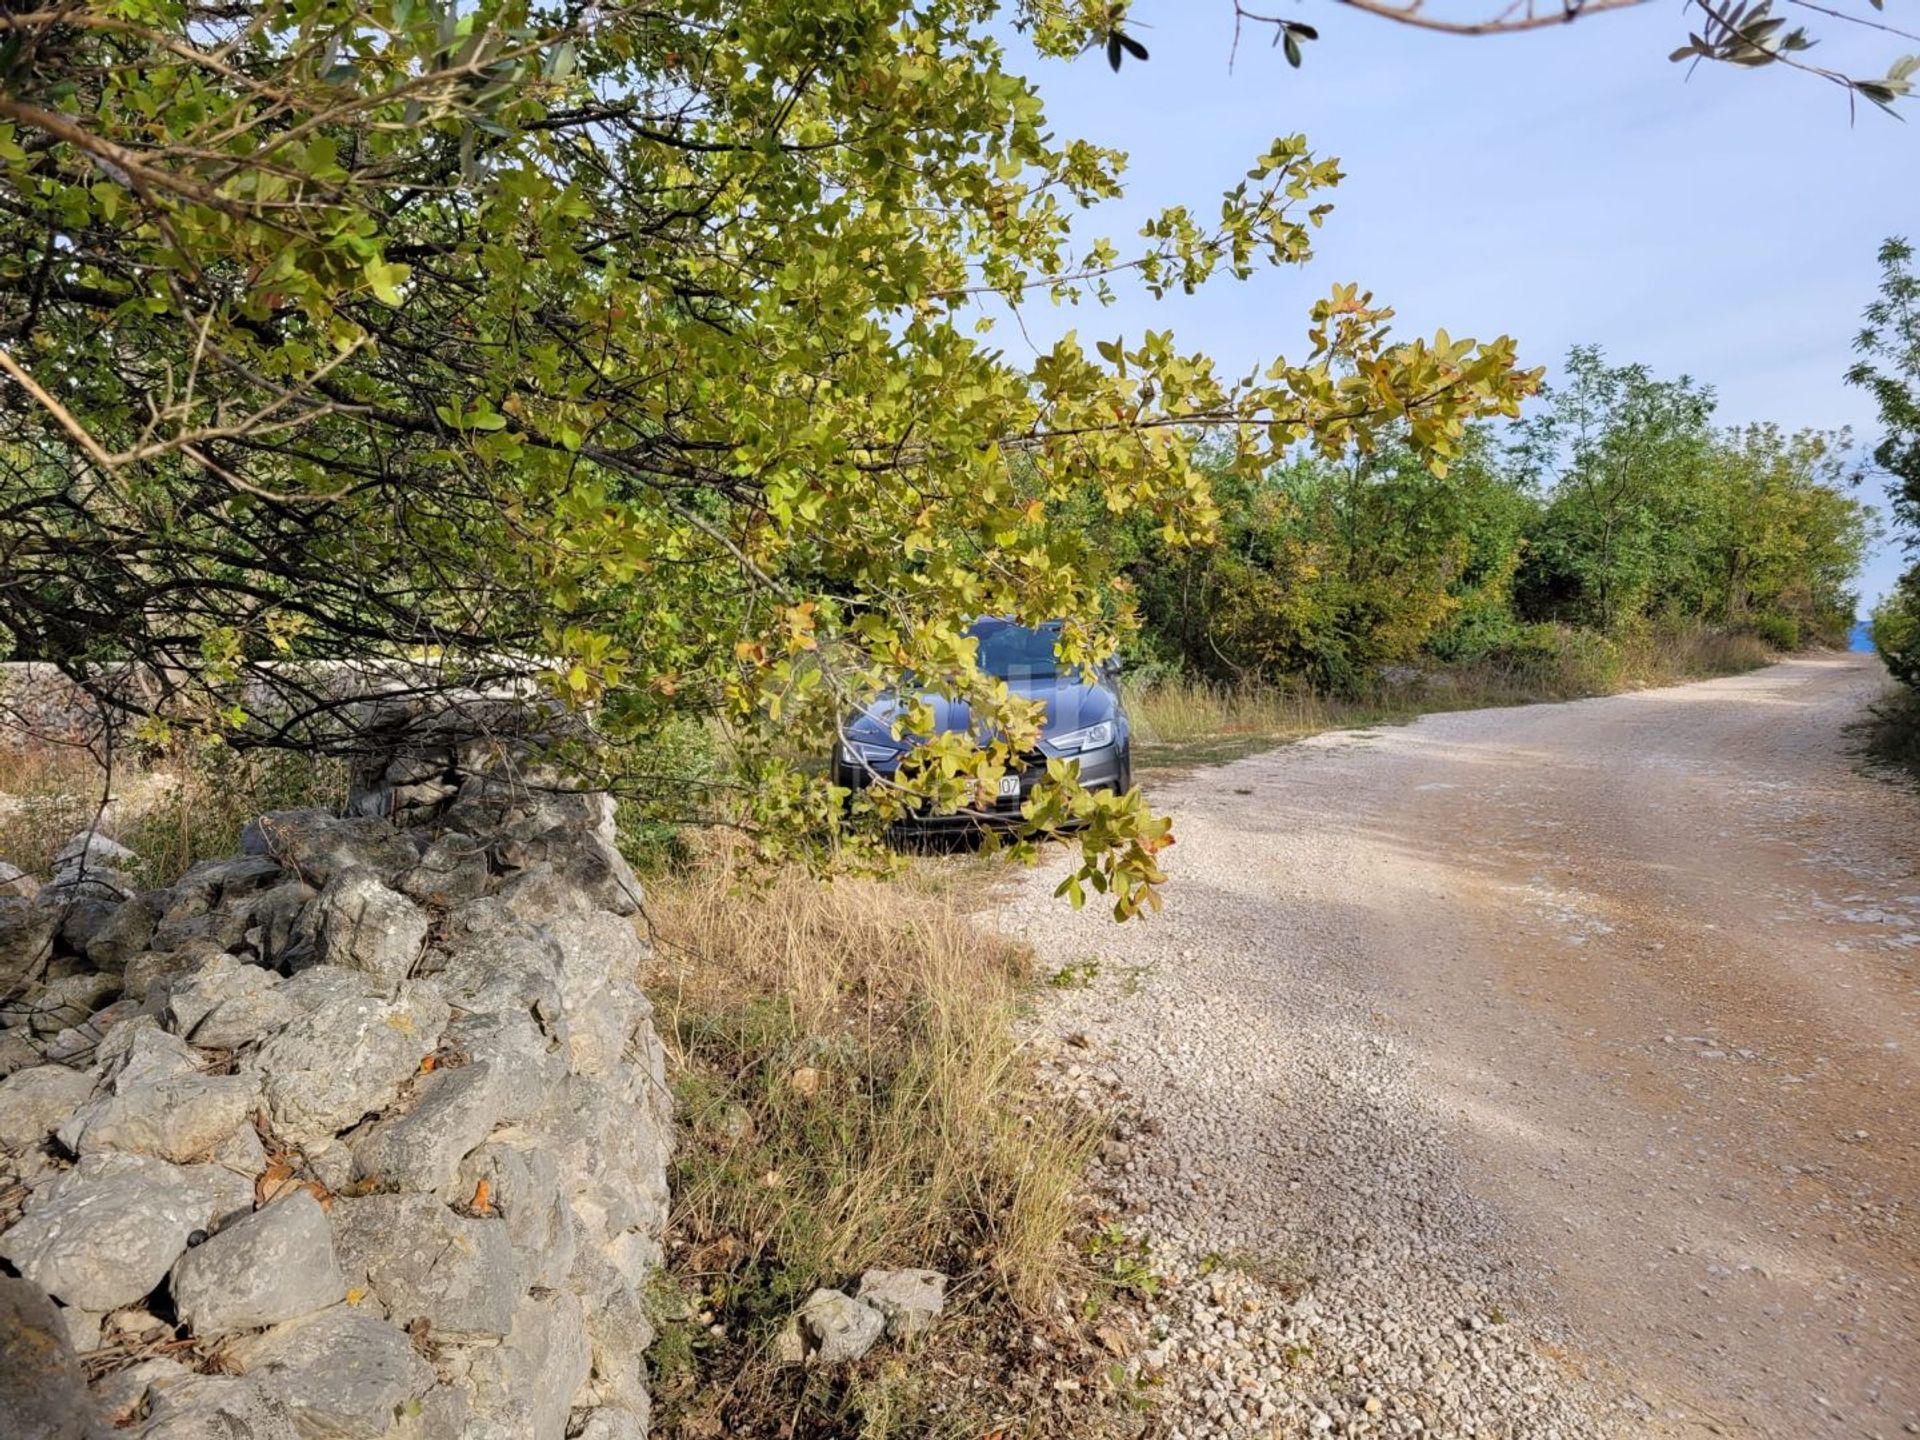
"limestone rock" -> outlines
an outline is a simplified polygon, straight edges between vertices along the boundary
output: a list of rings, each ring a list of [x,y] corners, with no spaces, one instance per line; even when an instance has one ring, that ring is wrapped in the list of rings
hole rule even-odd
[[[447,915],[434,953],[422,966],[438,978],[450,1000],[468,1010],[482,1012],[516,1008],[535,1011],[549,1028],[559,1023],[563,1009],[558,978],[562,963],[557,944],[545,930],[519,920],[493,896],[461,905]]]
[[[163,1031],[151,1016],[138,1016],[115,1028],[100,1044],[95,1056],[97,1076],[117,1088],[123,1083],[130,1086],[199,1073],[203,1061],[197,1052],[178,1037]]]
[[[609,836],[575,823],[562,822],[524,839],[510,838],[496,844],[494,856],[504,869],[526,869],[545,864],[579,887],[595,906],[621,917],[637,913],[644,895],[639,882]]]
[[[129,898],[116,907],[87,943],[86,952],[90,961],[102,970],[117,973],[125,968],[128,961],[147,947],[162,914],[157,898],[166,892],[145,892]]]
[[[484,895],[489,878],[487,846],[457,831],[436,836],[413,867],[396,881],[400,890],[418,902],[442,907]]]
[[[0,860],[0,896],[32,900],[39,890],[39,882],[15,865]]]
[[[522,1297],[514,1309],[511,1329],[504,1344],[477,1354],[470,1375],[474,1387],[473,1411],[463,1440],[566,1440],[567,1424],[576,1393],[589,1377],[590,1357],[580,1302],[576,1296],[562,1293]]]
[[[41,1289],[26,1280],[0,1276],[0,1413],[7,1434],[41,1440],[87,1440],[90,1417],[83,1374],[54,1303]]]
[[[55,856],[53,868],[55,874],[72,873],[104,867],[123,868],[137,863],[139,858],[135,852],[98,830],[88,830],[77,833],[67,841]]]
[[[66,1064],[85,1064],[93,1060],[101,1044],[121,1023],[134,1017],[140,1009],[136,1003],[123,997],[74,1025],[57,1033],[45,1046],[44,1058],[49,1061]]]
[[[276,972],[241,962],[223,953],[195,970],[179,977],[168,987],[165,1015],[171,1029],[201,1048],[234,1049],[270,1035],[292,1021],[297,1011],[281,992],[282,980]]]
[[[17,1028],[12,1030],[0,1031],[0,1077],[5,1077],[40,1064],[44,1058],[39,1049],[29,1040],[29,1032]]]
[[[278,811],[259,817],[243,830],[241,845],[245,854],[269,856],[312,886],[322,887],[342,870],[355,867],[369,869],[384,880],[413,867],[417,855],[400,834],[384,820],[363,816],[339,817],[321,810]]]
[[[922,1269],[887,1270],[870,1268],[861,1277],[856,1296],[861,1302],[879,1311],[886,1321],[886,1332],[890,1339],[901,1340],[918,1334],[943,1312],[948,1277],[939,1272]]]
[[[336,1244],[351,1277],[363,1274],[396,1321],[405,1325],[423,1316],[437,1337],[458,1340],[498,1339],[510,1330],[518,1287],[516,1264],[504,1222],[498,1218],[468,1218],[455,1213],[431,1195],[403,1194],[336,1200],[332,1213]]]
[[[231,1354],[240,1371],[286,1402],[301,1435],[309,1440],[376,1440],[390,1433],[397,1413],[432,1386],[432,1373],[401,1330],[355,1307],[342,1305],[291,1321],[234,1344]]]
[[[230,905],[243,898],[256,895],[281,883],[286,875],[280,864],[263,855],[243,855],[236,857],[205,861],[195,865],[170,888],[171,903],[166,912],[170,919],[180,920],[206,913],[223,904]]]
[[[176,1381],[149,1386],[150,1417],[137,1433],[141,1440],[261,1440],[300,1440],[301,1432],[292,1409],[275,1390],[255,1379],[217,1375],[191,1374]]]
[[[35,1034],[50,1036],[82,1023],[119,995],[122,986],[116,976],[98,973],[82,973],[51,980],[29,996],[30,1026]]]
[[[309,1190],[300,1189],[229,1225],[183,1255],[171,1271],[170,1290],[178,1314],[197,1336],[277,1324],[330,1306],[343,1299],[347,1287],[335,1257],[328,1218]]]
[[[837,1290],[820,1288],[812,1294],[800,1309],[798,1318],[803,1331],[812,1342],[812,1359],[826,1365],[848,1363],[862,1358],[881,1337],[886,1324],[880,1313]]]
[[[94,1409],[107,1426],[115,1430],[139,1431],[133,1429],[140,1416],[146,1412],[153,1392],[156,1388],[194,1377],[193,1372],[177,1361],[164,1358],[155,1358],[137,1362],[123,1369],[109,1372],[91,1385],[91,1398]]]
[[[156,1009],[163,1008],[170,986],[179,975],[191,972],[222,952],[219,946],[203,937],[185,943],[176,950],[147,950],[128,958],[122,976],[124,991],[128,997],[149,1004]]]
[[[291,962],[296,952],[298,923],[304,909],[317,893],[314,888],[298,880],[291,880],[251,898],[245,907],[247,926],[242,943],[264,964],[278,965]]]
[[[53,954],[54,941],[61,928],[63,913],[59,903],[0,896],[0,997],[4,997],[40,975]]]
[[[423,1191],[454,1200],[455,1176],[463,1158],[490,1135],[501,1114],[500,1086],[494,1066],[482,1061],[425,1075],[418,1081],[411,1109],[385,1117],[351,1142],[358,1174],[405,1191]]]
[[[153,1155],[179,1164],[203,1157],[229,1137],[257,1107],[260,1081],[253,1075],[186,1074],[151,1081],[122,1072],[110,1095],[98,1097],[81,1108],[59,1131],[61,1141],[73,1154],[84,1155],[111,1150]]]
[[[648,1440],[651,1418],[650,1407],[629,1408],[616,1406],[601,1406],[575,1414],[572,1424],[572,1440]]]
[[[323,1142],[393,1101],[403,1081],[418,1070],[421,1059],[434,1050],[450,1013],[446,1002],[429,982],[404,982],[392,999],[368,993],[346,993],[324,1001],[264,1043],[254,1057],[276,1128],[299,1145]]]
[[[506,1131],[474,1150],[461,1161],[454,1192],[470,1198],[484,1181],[496,1210],[503,1217],[515,1256],[520,1265],[520,1289],[563,1287],[574,1261],[575,1240],[571,1210],[560,1188],[558,1164],[552,1152],[542,1147],[537,1137],[523,1131]]]
[[[308,912],[315,936],[314,957],[317,963],[362,971],[394,984],[408,976],[424,945],[428,924],[426,915],[405,896],[387,887],[373,871],[356,867],[338,871],[321,891]]]
[[[19,1273],[70,1306],[93,1311],[113,1311],[137,1302],[156,1286],[186,1249],[189,1235],[251,1205],[251,1187],[243,1178],[213,1166],[180,1167],[149,1156],[115,1153],[83,1156],[75,1166],[31,1194],[23,1218],[0,1237],[0,1253]]]
[[[539,1114],[561,1097],[567,1069],[557,1040],[550,1037],[527,1010],[513,1009],[502,1011],[463,1014],[449,1023],[443,1041],[475,1063],[490,1063],[499,1089],[501,1124],[520,1124]]]
[[[15,1072],[0,1082],[0,1149],[18,1151],[43,1144],[93,1095],[94,1081],[89,1075],[61,1064],[43,1064]]]

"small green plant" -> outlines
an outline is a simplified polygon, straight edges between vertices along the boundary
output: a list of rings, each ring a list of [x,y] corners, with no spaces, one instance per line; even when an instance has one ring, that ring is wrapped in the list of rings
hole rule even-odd
[[[1126,1292],[1149,1298],[1158,1293],[1162,1281],[1152,1264],[1151,1246],[1145,1239],[1130,1235],[1118,1225],[1110,1223],[1093,1231],[1083,1245],[1083,1252],[1091,1263],[1100,1286],[1111,1292]]]
[[[1048,983],[1056,989],[1089,989],[1101,972],[1101,963],[1097,958],[1087,957],[1063,966],[1048,977]]]

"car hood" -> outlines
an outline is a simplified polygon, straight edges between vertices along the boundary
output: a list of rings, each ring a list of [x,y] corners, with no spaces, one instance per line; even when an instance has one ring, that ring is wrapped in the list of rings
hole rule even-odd
[[[1011,692],[1045,703],[1042,735],[1046,738],[1089,727],[1114,718],[1117,707],[1115,694],[1105,684],[1063,676],[1025,681],[1008,681]],[[891,738],[892,727],[904,706],[897,695],[889,692],[876,699],[867,709],[849,721],[845,731],[850,739],[884,742]],[[968,731],[973,716],[969,704],[926,692],[921,697],[934,708],[936,733]]]

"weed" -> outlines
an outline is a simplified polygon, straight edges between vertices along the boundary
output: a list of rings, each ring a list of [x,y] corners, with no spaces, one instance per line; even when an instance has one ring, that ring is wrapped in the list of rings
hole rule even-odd
[[[1052,987],[1060,989],[1089,989],[1100,973],[1102,963],[1096,958],[1088,957],[1065,965],[1048,977],[1048,982]]]
[[[982,1336],[1057,1327],[1059,1299],[1113,1279],[1069,1241],[1085,1220],[1080,1178],[1099,1139],[1099,1124],[1043,1102],[1011,1029],[1030,972],[1028,953],[966,917],[964,887],[915,865],[894,881],[844,876],[826,885],[802,875],[737,870],[719,853],[655,882],[648,898],[658,957],[648,983],[674,1067],[680,1125],[668,1259],[693,1316],[662,1327],[656,1346],[662,1433],[882,1437],[943,1433],[982,1400],[970,1391],[935,1403],[935,1371],[884,1345],[859,1365],[829,1373],[777,1364],[770,1341],[816,1287],[845,1287],[869,1266],[928,1266],[951,1274],[950,1321],[918,1342],[938,1349],[948,1370],[1006,1362]]]

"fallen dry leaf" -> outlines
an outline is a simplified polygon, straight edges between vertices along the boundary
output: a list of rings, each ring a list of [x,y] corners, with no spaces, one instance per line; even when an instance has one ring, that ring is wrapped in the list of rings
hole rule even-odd
[[[493,1208],[490,1202],[490,1186],[487,1179],[482,1178],[477,1185],[469,1207],[475,1215],[490,1215]]]

